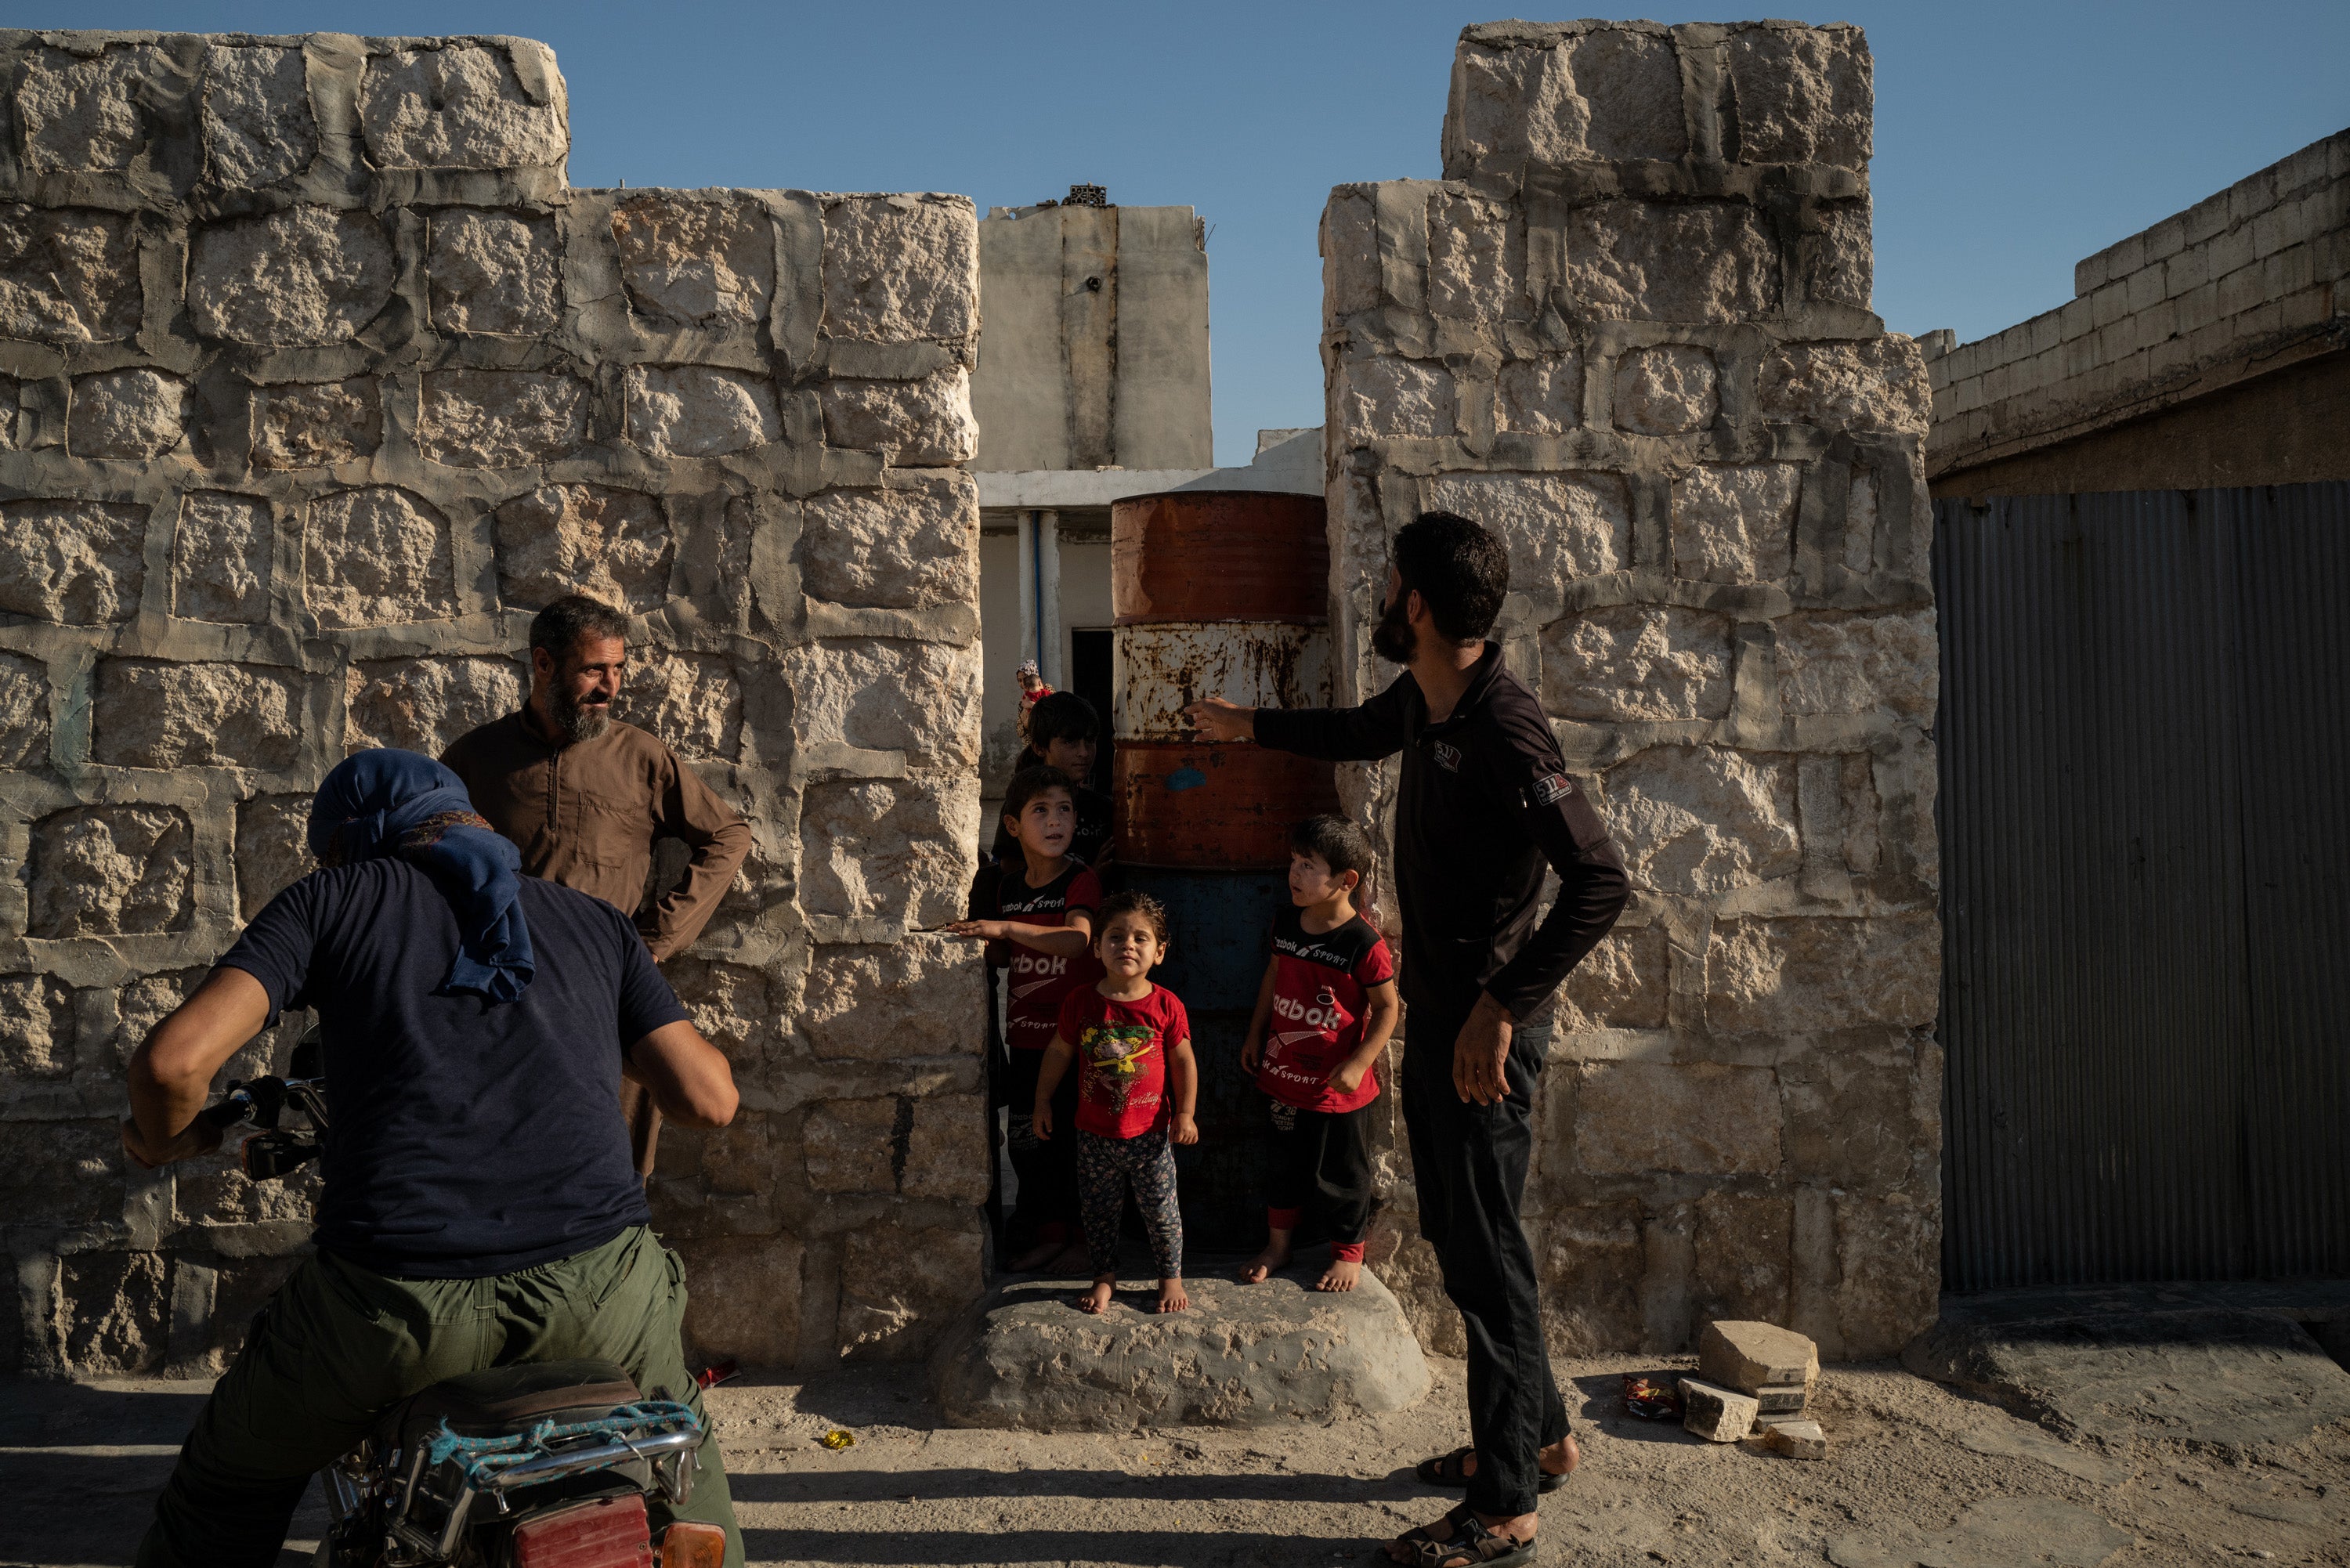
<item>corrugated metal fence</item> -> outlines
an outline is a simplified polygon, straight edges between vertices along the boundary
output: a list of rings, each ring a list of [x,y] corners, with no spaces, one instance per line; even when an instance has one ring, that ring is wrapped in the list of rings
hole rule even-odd
[[[1939,723],[1946,967],[1945,1289],[1961,1291],[2040,1283],[2350,1275],[2350,483],[1939,502],[1935,555],[1943,664]]]

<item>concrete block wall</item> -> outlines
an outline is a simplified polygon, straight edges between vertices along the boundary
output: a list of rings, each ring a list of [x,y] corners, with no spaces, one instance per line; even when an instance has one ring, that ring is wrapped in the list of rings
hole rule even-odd
[[[1497,637],[1551,714],[1568,763],[1600,799],[1638,889],[1626,920],[1566,984],[1544,1087],[1529,1210],[1555,1349],[1681,1350],[1709,1316],[1770,1319],[1813,1335],[1828,1356],[1886,1355],[1933,1319],[1938,1287],[1940,1055],[1933,1039],[1939,970],[1932,722],[1938,675],[1922,457],[1929,395],[1919,351],[1869,312],[1870,57],[1857,28],[1584,23],[1482,25],[1463,32],[1454,64],[1441,182],[1395,181],[1336,189],[1323,220],[1333,621],[1343,701],[1367,695],[1396,674],[1369,653],[1391,534],[1424,508],[1457,509],[1500,531],[1511,550],[1513,587]],[[1459,1353],[1459,1327],[1417,1229],[1400,1126],[1388,1137],[1378,1257],[1432,1349]],[[1396,774],[1392,765],[1341,770],[1349,808],[1386,833]]]
[[[528,40],[7,32],[0,182],[0,1006],[1,1357],[26,1371],[71,1376],[217,1369],[307,1240],[310,1179],[255,1187],[225,1158],[146,1174],[119,1151],[122,1061],[276,890],[303,873],[306,794],[347,751],[390,743],[430,752],[519,702],[529,614],[577,586],[638,617],[623,715],[663,736],[753,822],[757,847],[712,927],[668,972],[734,1064],[745,1108],[722,1133],[668,1132],[652,1194],[658,1221],[693,1274],[692,1336],[704,1349],[769,1364],[910,1355],[981,1282],[984,1158],[977,954],[922,933],[958,913],[977,831],[977,509],[968,380],[977,327],[976,213],[962,197],[569,188],[566,88],[550,51]],[[283,1063],[290,1025],[238,1058],[224,1077]]]
[[[2350,130],[2317,142],[2077,264],[2074,297],[2062,306],[1929,360],[1934,406],[1929,464],[1934,476],[2093,431],[2290,362],[2293,353],[2341,348],[2350,325]]]

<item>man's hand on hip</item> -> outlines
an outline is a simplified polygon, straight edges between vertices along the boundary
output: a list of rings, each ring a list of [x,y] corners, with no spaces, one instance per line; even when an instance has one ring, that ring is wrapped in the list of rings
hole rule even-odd
[[[1219,742],[1254,740],[1255,709],[1242,706],[1220,698],[1210,697],[1191,704],[1181,711],[1203,740]]]
[[[1506,1070],[1513,1025],[1509,1013],[1489,995],[1482,994],[1456,1038],[1453,1060],[1453,1082],[1461,1100],[1482,1105],[1497,1104],[1510,1093]]]

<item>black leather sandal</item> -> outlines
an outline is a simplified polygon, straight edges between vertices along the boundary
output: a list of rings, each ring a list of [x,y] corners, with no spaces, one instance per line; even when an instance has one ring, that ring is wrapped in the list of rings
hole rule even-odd
[[[1468,1568],[1526,1568],[1536,1557],[1536,1542],[1498,1534],[1483,1525],[1473,1511],[1463,1507],[1445,1516],[1451,1533],[1449,1537],[1439,1539],[1429,1526],[1418,1528],[1397,1538],[1398,1543],[1410,1545],[1412,1555],[1402,1568],[1446,1568],[1447,1563]],[[1394,1559],[1382,1550],[1380,1559],[1393,1564]]]
[[[1474,1452],[1473,1445],[1465,1445],[1450,1452],[1419,1462],[1415,1472],[1420,1481],[1428,1485],[1455,1490],[1465,1490],[1471,1480],[1462,1468],[1465,1457]],[[1565,1484],[1569,1474],[1541,1471],[1538,1467],[1538,1492],[1545,1494],[1555,1490]]]

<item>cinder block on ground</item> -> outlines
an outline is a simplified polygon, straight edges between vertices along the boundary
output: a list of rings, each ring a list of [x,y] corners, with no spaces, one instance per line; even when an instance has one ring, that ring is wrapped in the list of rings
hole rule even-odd
[[[1752,1396],[1766,1386],[1807,1384],[1818,1375],[1818,1355],[1814,1342],[1806,1336],[1765,1322],[1720,1321],[1708,1324],[1700,1337],[1700,1370],[1705,1378]]]
[[[1697,1378],[1684,1378],[1679,1381],[1686,1429],[1712,1442],[1733,1443],[1748,1436],[1753,1428],[1758,1414],[1758,1402],[1753,1397]]]
[[[1803,1420],[1769,1423],[1763,1429],[1763,1442],[1773,1450],[1802,1459],[1825,1459],[1827,1456],[1827,1442],[1823,1429],[1816,1421]]]

